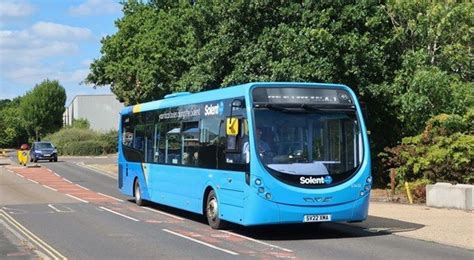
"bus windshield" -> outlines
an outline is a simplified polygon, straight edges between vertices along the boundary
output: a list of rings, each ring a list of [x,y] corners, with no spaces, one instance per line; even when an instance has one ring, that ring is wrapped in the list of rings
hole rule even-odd
[[[361,160],[359,127],[354,111],[329,111],[323,112],[300,110],[287,111],[270,108],[255,109],[255,115],[257,150],[263,163],[271,169],[287,174],[306,175],[334,175],[352,171],[357,168]]]
[[[260,160],[272,174],[287,180],[293,179],[289,176],[299,177],[304,176],[331,176],[336,181],[342,181],[353,174],[362,161],[362,142],[359,124],[354,104],[327,104],[281,103],[266,103],[254,104],[254,110],[256,151]]]

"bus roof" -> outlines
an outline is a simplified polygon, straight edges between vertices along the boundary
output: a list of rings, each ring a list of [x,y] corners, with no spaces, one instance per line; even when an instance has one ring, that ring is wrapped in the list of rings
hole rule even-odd
[[[283,87],[296,86],[308,86],[331,87],[348,87],[340,84],[316,83],[290,82],[256,82],[222,88],[200,92],[187,94],[188,93],[175,93],[166,95],[170,97],[163,99],[125,107],[120,113],[121,115],[140,112],[158,109],[178,106],[196,103],[208,102],[210,101],[245,96],[249,93],[249,88],[256,86],[279,86]]]

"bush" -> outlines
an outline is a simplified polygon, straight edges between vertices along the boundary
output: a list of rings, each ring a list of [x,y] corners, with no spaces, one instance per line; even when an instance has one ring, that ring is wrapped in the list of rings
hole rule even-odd
[[[72,128],[87,129],[88,129],[90,128],[90,124],[88,120],[84,118],[77,118],[79,119],[74,119],[72,123]]]
[[[44,139],[52,142],[56,147],[60,155],[95,155],[115,153],[117,152],[118,133],[114,130],[103,134],[97,133],[90,129],[72,128],[64,128],[53,134],[46,136]]]
[[[103,134],[99,134],[96,138],[96,140],[102,143],[102,145],[104,153],[108,154],[115,153],[118,151],[118,132],[115,130],[113,130]]]
[[[63,148],[63,152],[64,154],[73,155],[80,155],[78,156],[87,155],[99,155],[103,154],[103,145],[101,142],[94,140],[90,140],[86,141],[83,141],[73,142],[66,144]]]
[[[397,168],[397,178],[398,182],[413,181],[420,179],[426,179],[432,182],[441,181],[455,183],[474,183],[474,137],[472,129],[472,121],[473,109],[470,109],[464,116],[443,114],[432,117],[426,124],[425,130],[419,135],[411,137],[404,138],[401,145],[391,148],[385,148],[386,153],[379,154],[382,159],[386,168]]]
[[[65,128],[53,134],[47,136],[42,139],[50,141],[56,146],[60,155],[65,155],[70,154],[65,150],[65,146],[74,143],[91,140],[95,140],[98,134],[89,129],[67,128]]]

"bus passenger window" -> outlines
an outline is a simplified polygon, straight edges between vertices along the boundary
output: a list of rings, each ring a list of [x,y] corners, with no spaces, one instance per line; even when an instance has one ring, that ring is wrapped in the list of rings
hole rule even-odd
[[[215,169],[217,165],[216,153],[219,140],[219,134],[220,118],[207,118],[201,120],[199,140],[198,166],[205,168]]]
[[[167,164],[181,164],[181,132],[180,123],[170,123],[165,125],[164,130],[161,134],[160,143],[160,147],[164,147],[164,158],[163,162]]]
[[[197,165],[199,152],[198,153],[199,145],[199,133],[198,122],[187,122],[182,124],[182,128],[181,135],[183,148],[182,161],[182,165]]]

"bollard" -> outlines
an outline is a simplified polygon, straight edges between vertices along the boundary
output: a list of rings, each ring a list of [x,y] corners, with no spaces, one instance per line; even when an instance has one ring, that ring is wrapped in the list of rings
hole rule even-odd
[[[411,192],[409,187],[409,183],[407,182],[405,182],[405,186],[407,194],[408,199],[410,204],[413,204],[413,200]]]
[[[29,148],[27,144],[23,144],[17,152],[18,161],[20,165],[22,165],[27,166],[27,165],[29,158]]]

